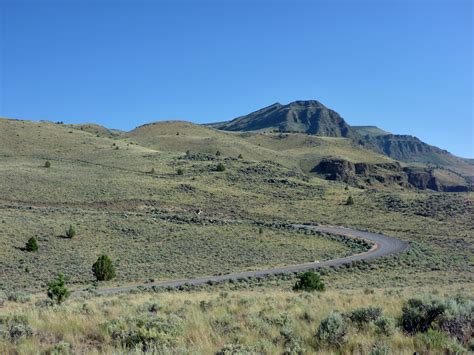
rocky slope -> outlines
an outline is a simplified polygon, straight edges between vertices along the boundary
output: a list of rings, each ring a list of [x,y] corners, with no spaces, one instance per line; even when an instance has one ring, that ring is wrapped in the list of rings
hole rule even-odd
[[[467,181],[458,175],[450,176],[446,176],[446,170],[407,166],[403,167],[398,162],[382,163],[355,163],[342,159],[336,159],[326,158],[316,165],[312,171],[321,175],[329,180],[341,181],[351,185],[360,187],[373,186],[377,184],[392,185],[397,185],[403,187],[410,187],[422,190],[429,190],[448,192],[465,192],[471,189]]]
[[[210,126],[221,130],[234,131],[284,132],[303,133],[320,136],[349,138],[363,147],[377,152],[399,161],[409,163],[421,163],[450,170],[469,180],[474,180],[474,166],[471,160],[457,157],[444,150],[428,144],[413,136],[392,134],[374,126],[351,126],[336,112],[328,108],[319,102],[314,100],[307,101],[296,101],[286,105],[277,103],[249,114],[227,122],[219,122]]]
[[[215,124],[214,127],[222,130],[235,131],[297,132],[332,137],[352,137],[356,134],[340,115],[336,112],[328,108],[319,102],[314,100],[307,101],[296,101],[286,105],[277,103],[244,116],[239,117],[231,121],[222,123]]]

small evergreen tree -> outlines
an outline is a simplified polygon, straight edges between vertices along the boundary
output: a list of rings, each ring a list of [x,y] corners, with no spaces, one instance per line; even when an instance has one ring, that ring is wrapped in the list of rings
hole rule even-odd
[[[116,277],[115,269],[110,258],[106,255],[101,255],[93,265],[92,270],[94,274],[98,281],[107,281],[112,279]]]
[[[259,234],[262,235],[263,233],[263,229],[261,226],[259,229]]]
[[[76,235],[76,231],[74,227],[71,224],[67,230],[66,229],[66,234],[65,234],[67,238],[71,239],[72,238]]]
[[[352,196],[350,195],[347,200],[346,203],[346,205],[354,205],[354,201]]]
[[[58,304],[61,304],[65,299],[69,297],[70,293],[70,291],[66,288],[65,283],[65,278],[63,274],[59,274],[57,278],[57,279],[54,280],[48,283],[47,288],[47,294],[50,299],[54,301]]]
[[[184,174],[184,170],[180,168],[178,168],[177,171],[177,175],[183,175]]]
[[[238,157],[238,159],[243,159],[243,155],[241,154],[239,154]]]
[[[152,168],[151,167],[150,174],[155,174],[155,170],[156,169]]]
[[[298,276],[298,279],[293,288],[294,291],[324,291],[325,287],[324,283],[321,280],[319,275],[313,271],[308,271]]]
[[[217,153],[214,155],[219,156],[221,155],[221,152],[219,150],[215,152]]]
[[[46,161],[44,165],[45,168],[50,168],[51,166],[51,165],[50,161]]]
[[[38,246],[37,241],[35,237],[31,237],[27,242],[25,246],[25,249],[30,252],[36,252],[38,250]]]
[[[226,170],[225,166],[221,163],[220,163],[216,166],[216,170],[220,172],[222,172]]]

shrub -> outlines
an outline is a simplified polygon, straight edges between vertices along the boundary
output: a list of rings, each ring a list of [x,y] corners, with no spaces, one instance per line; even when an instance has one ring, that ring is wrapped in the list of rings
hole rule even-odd
[[[68,342],[62,341],[59,342],[54,345],[54,347],[52,353],[52,355],[65,355],[70,354],[71,346]]]
[[[389,355],[391,352],[390,348],[387,346],[386,345],[377,343],[378,344],[375,344],[371,350],[370,355]]]
[[[220,172],[222,172],[226,170],[225,166],[221,163],[220,163],[216,166],[216,170]]]
[[[239,154],[238,157],[238,159],[243,159],[243,155],[241,154]]]
[[[438,322],[439,328],[457,339],[461,344],[467,345],[474,330],[474,302],[473,300],[457,297],[448,299],[444,302],[445,310]]]
[[[161,349],[174,345],[178,335],[183,331],[183,323],[181,318],[173,314],[165,316],[157,315],[143,317],[129,318],[121,318],[105,323],[103,326],[106,332],[111,335],[112,339],[118,342],[126,348],[135,350],[140,348],[143,352],[158,353],[169,353],[169,351],[157,351],[161,346]]]
[[[239,343],[235,343],[237,344],[225,344],[221,349],[216,352],[216,355],[252,355],[257,353],[255,348],[250,346],[243,345]]]
[[[56,280],[54,280],[48,283],[47,288],[47,294],[50,299],[54,301],[58,304],[60,304],[66,299],[70,296],[70,291],[66,288],[65,283],[65,279],[63,274],[59,274]]]
[[[360,308],[353,311],[348,314],[350,321],[357,325],[358,328],[363,328],[371,322],[376,321],[380,317],[382,313],[381,308],[377,307],[369,307],[365,308]]]
[[[50,161],[46,161],[44,165],[45,168],[50,168],[51,166],[51,165]]]
[[[33,335],[33,331],[31,327],[27,324],[25,323],[14,323],[9,326],[8,332],[11,339],[11,340],[16,341],[23,337],[28,337]]]
[[[110,258],[106,255],[101,255],[93,265],[92,270],[94,274],[98,281],[107,281],[112,279],[116,276],[115,269]]]
[[[30,299],[29,295],[26,294],[22,292],[10,292],[12,293],[8,293],[7,298],[8,301],[21,303],[25,303],[29,301]]]
[[[26,317],[22,316],[12,315],[14,316],[9,316],[5,318],[0,318],[0,336],[2,336],[10,339],[11,341],[16,342],[24,337],[28,337],[33,335],[33,330],[27,321]],[[2,332],[2,327],[4,329]]]
[[[215,152],[217,153],[214,155],[219,156],[221,155],[221,152],[219,150]]]
[[[350,195],[347,200],[346,203],[346,205],[354,205],[354,201],[352,196]]]
[[[35,307],[40,309],[49,308],[54,306],[54,302],[50,299],[41,299],[35,302]]]
[[[347,325],[344,320],[342,316],[339,312],[333,312],[328,315],[328,317],[322,320],[319,326],[316,336],[319,341],[326,343],[333,346],[340,346],[346,341],[347,331]]]
[[[25,250],[29,252],[35,252],[38,250],[38,246],[37,241],[35,237],[31,237],[27,242],[25,245]]]
[[[390,336],[394,334],[396,329],[395,320],[392,318],[384,316],[380,316],[374,323],[376,333],[381,335]]]
[[[184,170],[180,168],[178,168],[177,171],[177,175],[183,175],[184,174]]]
[[[283,336],[284,342],[284,348],[285,346],[284,354],[304,354],[304,343],[302,338],[295,329],[294,324],[288,316],[284,318],[284,323],[279,333]]]
[[[445,333],[438,330],[428,329],[428,332],[418,334],[415,341],[422,343],[424,347],[428,350],[432,350],[430,353],[459,354],[466,353],[466,349],[461,346],[456,340],[452,339]],[[436,352],[433,350],[439,350]]]
[[[298,276],[298,279],[293,287],[293,291],[324,291],[325,287],[324,283],[320,280],[320,275],[312,271],[308,271]]]
[[[72,238],[76,235],[76,231],[74,227],[71,224],[67,230],[66,229],[66,234],[65,234],[67,238],[71,239]]]
[[[155,168],[151,168],[150,173],[151,174],[155,174]]]
[[[431,326],[434,321],[443,314],[445,307],[440,301],[435,299],[429,300],[413,299],[409,299],[402,308],[401,326],[407,333],[414,334],[420,332],[426,332]]]

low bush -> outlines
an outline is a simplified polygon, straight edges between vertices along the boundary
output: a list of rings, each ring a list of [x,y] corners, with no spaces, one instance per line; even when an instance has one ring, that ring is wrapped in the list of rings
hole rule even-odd
[[[177,171],[177,175],[183,175],[184,174],[184,170],[180,168],[178,168]]]
[[[29,252],[35,252],[38,250],[38,246],[37,241],[35,237],[31,237],[27,242],[25,245],[25,250]]]
[[[34,332],[32,328],[28,323],[26,317],[21,316],[17,316],[13,316],[4,318],[0,318],[0,335],[4,338],[6,338],[14,342],[18,341],[22,338],[32,336]]]
[[[122,346],[128,349],[139,349],[144,352],[155,352],[162,353],[159,349],[165,349],[173,345],[177,337],[183,330],[183,322],[181,318],[173,314],[165,316],[150,316],[131,318],[119,318],[104,324],[105,331],[117,342]]]
[[[217,163],[216,170],[217,171],[222,172],[226,170],[225,166],[221,163],[219,163],[218,165]]]
[[[349,196],[346,202],[346,205],[354,205],[354,200],[352,196]]]
[[[382,314],[381,308],[377,307],[369,307],[365,308],[360,308],[355,310],[351,312],[347,315],[351,322],[355,324],[359,329],[364,328],[371,322],[378,320]]]
[[[394,319],[389,317],[384,316],[380,316],[377,320],[374,321],[375,331],[377,334],[386,336],[390,336],[394,334],[396,329],[396,323]]]
[[[425,300],[414,298],[409,300],[402,306],[401,326],[407,333],[412,334],[420,332],[426,332],[431,326],[434,321],[443,314],[446,308],[444,304],[439,300],[435,299]]]
[[[13,302],[21,303],[25,303],[29,301],[30,300],[30,296],[22,292],[18,291],[16,292],[11,292],[7,294],[7,300]]]
[[[462,344],[467,346],[474,332],[474,300],[466,299],[459,297],[447,299],[444,303],[445,309],[438,321],[438,325],[440,329],[454,337]]]
[[[54,345],[52,352],[52,355],[66,355],[71,353],[71,346],[68,342],[62,341],[60,341]]]
[[[63,274],[59,274],[57,278],[57,279],[54,280],[48,283],[47,288],[47,294],[50,299],[58,304],[60,304],[66,299],[70,296],[70,291],[66,288],[65,283],[65,279]]]
[[[383,344],[376,343],[372,348],[370,354],[371,355],[387,355],[391,354],[391,351],[389,347]]]
[[[66,231],[65,236],[70,239],[72,238],[76,235],[76,231],[75,229],[71,224],[68,229]]]
[[[256,354],[256,350],[254,347],[243,345],[239,343],[235,343],[237,344],[228,344],[224,345],[221,349],[216,352],[216,355],[251,355]]]
[[[51,165],[50,161],[46,161],[44,165],[45,168],[50,168],[51,166]]]
[[[326,318],[322,320],[317,331],[316,337],[320,342],[325,343],[329,345],[338,347],[342,345],[346,340],[347,336],[347,325],[342,315],[338,312],[332,312]]]
[[[324,291],[325,287],[324,283],[320,280],[320,275],[312,271],[307,271],[297,277],[298,278],[293,288],[294,291]]]

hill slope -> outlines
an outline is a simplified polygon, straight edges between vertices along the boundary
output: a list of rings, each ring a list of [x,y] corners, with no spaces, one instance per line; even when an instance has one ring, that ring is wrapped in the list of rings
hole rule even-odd
[[[423,142],[417,138],[409,135],[400,135],[392,134],[374,126],[351,126],[336,112],[328,108],[319,102],[314,100],[307,101],[296,101],[286,105],[277,103],[244,116],[239,117],[227,122],[214,123],[210,126],[218,129],[228,131],[291,132],[296,132],[328,137],[343,137],[350,138],[356,143],[393,159],[408,163],[420,163],[429,164],[450,170],[470,180],[474,180],[474,165],[467,159],[457,157],[444,150]]]
[[[297,101],[284,105],[277,103],[244,116],[239,117],[229,122],[216,124],[215,128],[231,131],[264,131],[293,132],[305,133],[323,136],[336,137],[349,137],[355,135],[350,127],[338,113],[329,109],[318,101],[312,100],[308,101]]]

